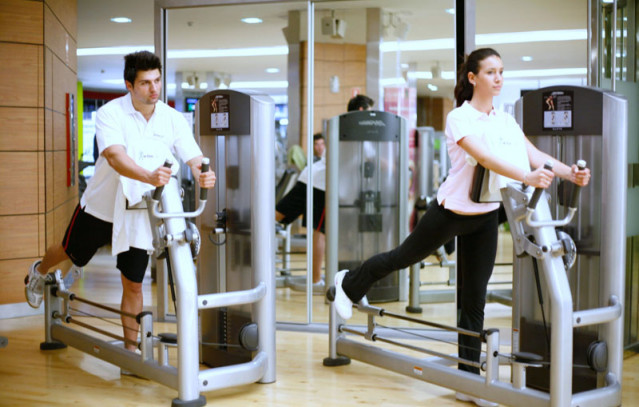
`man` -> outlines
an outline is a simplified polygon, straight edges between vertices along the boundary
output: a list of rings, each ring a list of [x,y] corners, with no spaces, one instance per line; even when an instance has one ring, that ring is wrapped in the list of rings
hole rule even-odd
[[[150,229],[147,211],[127,211],[125,205],[128,201],[115,199],[125,187],[139,192],[168,184],[173,170],[160,164],[174,154],[188,164],[202,188],[212,188],[215,184],[215,174],[211,171],[201,173],[202,152],[193,138],[191,130],[183,115],[159,100],[161,88],[161,63],[158,57],[146,50],[125,56],[124,78],[128,94],[108,103],[98,110],[96,121],[96,137],[100,154],[95,165],[95,174],[90,180],[80,202],[73,215],[62,242],[49,247],[41,261],[37,260],[31,266],[25,281],[25,295],[30,306],[38,308],[42,302],[44,278],[49,270],[65,260],[71,260],[75,266],[81,267],[87,264],[99,248],[115,241],[114,219],[123,219],[127,212],[143,213],[144,226]],[[135,238],[124,241],[124,249],[112,252],[117,255],[117,267],[120,271],[123,290],[121,305],[122,311],[136,315],[143,309],[142,282],[148,263],[151,244],[148,240],[142,240],[140,245],[130,244]],[[124,338],[137,343],[138,323],[133,319],[122,316]],[[137,347],[127,341],[126,348],[133,351]],[[154,163],[150,169],[143,166],[143,161],[148,168],[150,162]]]
[[[313,293],[323,295],[325,291],[325,283],[322,279],[322,267],[325,254],[325,235],[324,231],[325,221],[325,188],[326,170],[324,137],[319,133],[314,135],[314,154],[321,148],[320,159],[303,169],[295,185],[276,205],[276,221],[287,225],[304,213],[303,223],[306,227],[306,186],[308,182],[309,166],[313,172],[313,226],[316,233],[313,233],[313,262],[312,266],[313,282]],[[347,106],[349,112],[353,111],[370,110],[374,104],[372,99],[364,95],[357,95],[350,100]]]
[[[360,111],[372,109],[374,102],[371,98],[363,94],[359,94],[352,98],[351,98],[348,104],[348,111]]]
[[[316,133],[313,138],[314,142],[313,146],[314,162],[320,161],[323,156],[325,151],[325,140],[324,136],[320,133]]]

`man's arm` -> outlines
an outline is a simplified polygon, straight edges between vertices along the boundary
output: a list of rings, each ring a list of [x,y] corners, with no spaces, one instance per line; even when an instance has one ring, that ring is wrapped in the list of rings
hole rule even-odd
[[[129,178],[150,184],[154,186],[160,186],[165,185],[169,182],[171,174],[171,169],[161,166],[152,172],[147,170],[136,164],[132,158],[127,155],[125,148],[121,145],[112,145],[104,150],[102,154],[113,169],[121,175]]]
[[[187,161],[187,165],[190,167],[192,172],[195,179],[198,179],[199,186],[202,188],[212,188],[215,186],[216,178],[215,174],[210,168],[208,172],[202,173],[201,171],[201,167],[203,155],[199,155]]]

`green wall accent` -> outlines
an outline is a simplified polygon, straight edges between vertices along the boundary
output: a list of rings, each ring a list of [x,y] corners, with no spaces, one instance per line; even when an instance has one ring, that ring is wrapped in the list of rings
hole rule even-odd
[[[76,123],[78,146],[77,152],[78,156],[78,160],[82,160],[83,154],[83,84],[81,81],[77,81],[76,106]]]

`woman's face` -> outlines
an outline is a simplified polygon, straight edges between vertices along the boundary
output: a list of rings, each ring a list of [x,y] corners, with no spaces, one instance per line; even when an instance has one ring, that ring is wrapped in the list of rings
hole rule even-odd
[[[500,58],[493,55],[482,60],[479,65],[479,72],[476,74],[469,72],[469,80],[474,86],[473,97],[478,96],[488,97],[489,96],[499,96],[503,82],[503,64]]]

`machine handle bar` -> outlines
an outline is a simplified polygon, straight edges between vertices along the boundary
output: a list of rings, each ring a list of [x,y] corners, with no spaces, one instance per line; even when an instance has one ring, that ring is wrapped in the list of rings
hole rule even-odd
[[[185,212],[165,213],[158,211],[158,202],[162,194],[164,186],[160,186],[155,189],[152,196],[153,200],[152,213],[157,219],[176,218],[176,217],[193,218],[202,214],[205,208],[207,199],[207,189],[202,188],[200,192],[200,198],[197,210],[193,212]],[[207,172],[210,167],[210,159],[205,157],[202,160],[202,172]],[[163,166],[168,167],[172,165],[168,159]]]
[[[154,191],[152,195],[153,200],[158,201],[161,197],[164,187],[165,186],[158,186]],[[163,166],[167,168],[169,168],[173,165],[171,161],[167,159],[164,163]]]
[[[210,162],[209,158],[205,157],[202,160],[201,168],[201,172],[204,173],[209,171],[210,163]],[[207,199],[207,195],[208,189],[204,188],[200,188],[200,201],[206,201]]]
[[[540,197],[543,188],[536,188],[529,204],[527,208],[526,219],[525,218],[527,224],[532,227],[543,227],[547,226],[556,227],[561,227],[566,225],[571,222],[572,219],[577,210],[577,203],[581,187],[575,185],[571,198],[570,206],[566,215],[563,220],[536,221],[532,219],[532,215]],[[580,170],[584,169],[586,167],[586,163],[584,160],[580,160],[576,163]],[[547,162],[543,167],[547,169],[552,169],[551,162]]]
[[[539,200],[544,189],[542,188],[536,188],[534,192],[528,205],[528,208],[534,210]],[[544,168],[548,170],[552,171],[553,167],[553,163],[552,161],[548,161],[544,164]]]
[[[575,184],[573,189],[569,207],[572,208],[576,208],[578,203],[579,195],[581,190],[581,186]],[[579,170],[584,170],[586,167],[586,161],[582,160],[578,160],[577,162],[577,166]]]

